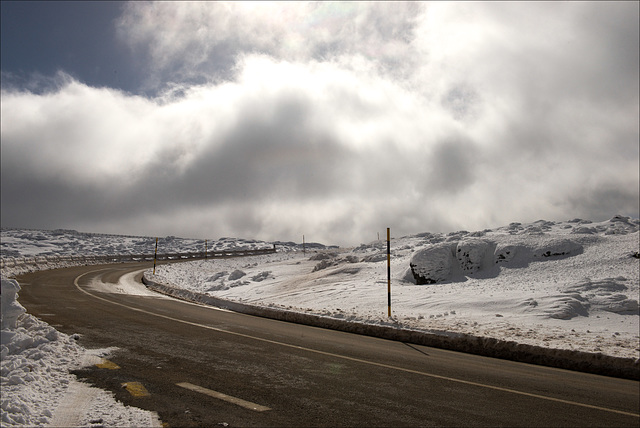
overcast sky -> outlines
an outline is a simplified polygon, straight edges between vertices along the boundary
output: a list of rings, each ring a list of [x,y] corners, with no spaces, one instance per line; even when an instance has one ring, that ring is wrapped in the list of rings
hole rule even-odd
[[[225,236],[271,240],[311,241],[351,246],[383,237],[390,226],[393,235],[493,228],[515,221],[586,219],[601,221],[616,215],[639,216],[639,2],[272,3],[164,2],[1,2],[1,221],[2,227],[67,228],[93,232],[216,239]]]

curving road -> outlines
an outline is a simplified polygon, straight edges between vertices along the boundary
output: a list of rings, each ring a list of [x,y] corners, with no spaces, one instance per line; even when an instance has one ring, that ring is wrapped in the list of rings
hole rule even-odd
[[[118,347],[106,363],[75,373],[97,386],[113,391],[118,399],[126,404],[158,412],[162,421],[169,426],[211,426],[224,423],[233,426],[592,426],[637,427],[640,421],[639,382],[493,359],[260,318],[192,304],[149,293],[127,294],[121,292],[121,277],[135,275],[138,279],[149,264],[127,264],[78,267],[25,274],[18,278],[21,285],[20,302],[31,313],[65,333],[81,335],[80,343],[87,348]]]

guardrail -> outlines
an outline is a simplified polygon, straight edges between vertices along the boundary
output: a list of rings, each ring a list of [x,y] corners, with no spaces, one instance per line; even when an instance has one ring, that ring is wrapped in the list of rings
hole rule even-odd
[[[0,269],[26,265],[81,264],[119,263],[149,261],[154,261],[154,253],[149,254],[105,255],[73,255],[61,256],[55,255],[28,257],[6,258],[0,259]],[[224,250],[217,250],[187,253],[170,253],[158,254],[155,256],[156,260],[162,261],[219,258],[242,257],[276,253],[275,245],[274,248],[262,249],[246,249]]]

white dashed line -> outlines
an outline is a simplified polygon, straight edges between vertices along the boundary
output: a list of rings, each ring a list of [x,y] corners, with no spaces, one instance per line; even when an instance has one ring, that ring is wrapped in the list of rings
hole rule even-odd
[[[176,385],[186,389],[204,394],[217,399],[223,400],[228,402],[251,410],[260,412],[265,411],[272,410],[268,407],[264,406],[254,403],[235,397],[231,396],[212,390],[189,383],[184,382],[176,384]]]

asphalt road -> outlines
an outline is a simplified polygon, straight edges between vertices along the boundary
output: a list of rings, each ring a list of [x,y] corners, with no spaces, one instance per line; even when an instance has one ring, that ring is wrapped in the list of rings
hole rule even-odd
[[[117,399],[126,404],[158,412],[162,421],[169,426],[292,426],[588,426],[637,427],[640,422],[640,387],[638,382],[493,359],[244,315],[161,297],[120,294],[115,291],[119,276],[147,267],[149,263],[78,267],[32,273],[18,278],[22,288],[18,300],[29,312],[67,334],[80,333],[80,344],[87,348],[118,347],[108,360],[119,367],[96,366],[78,371],[77,375],[97,386],[114,392]]]

